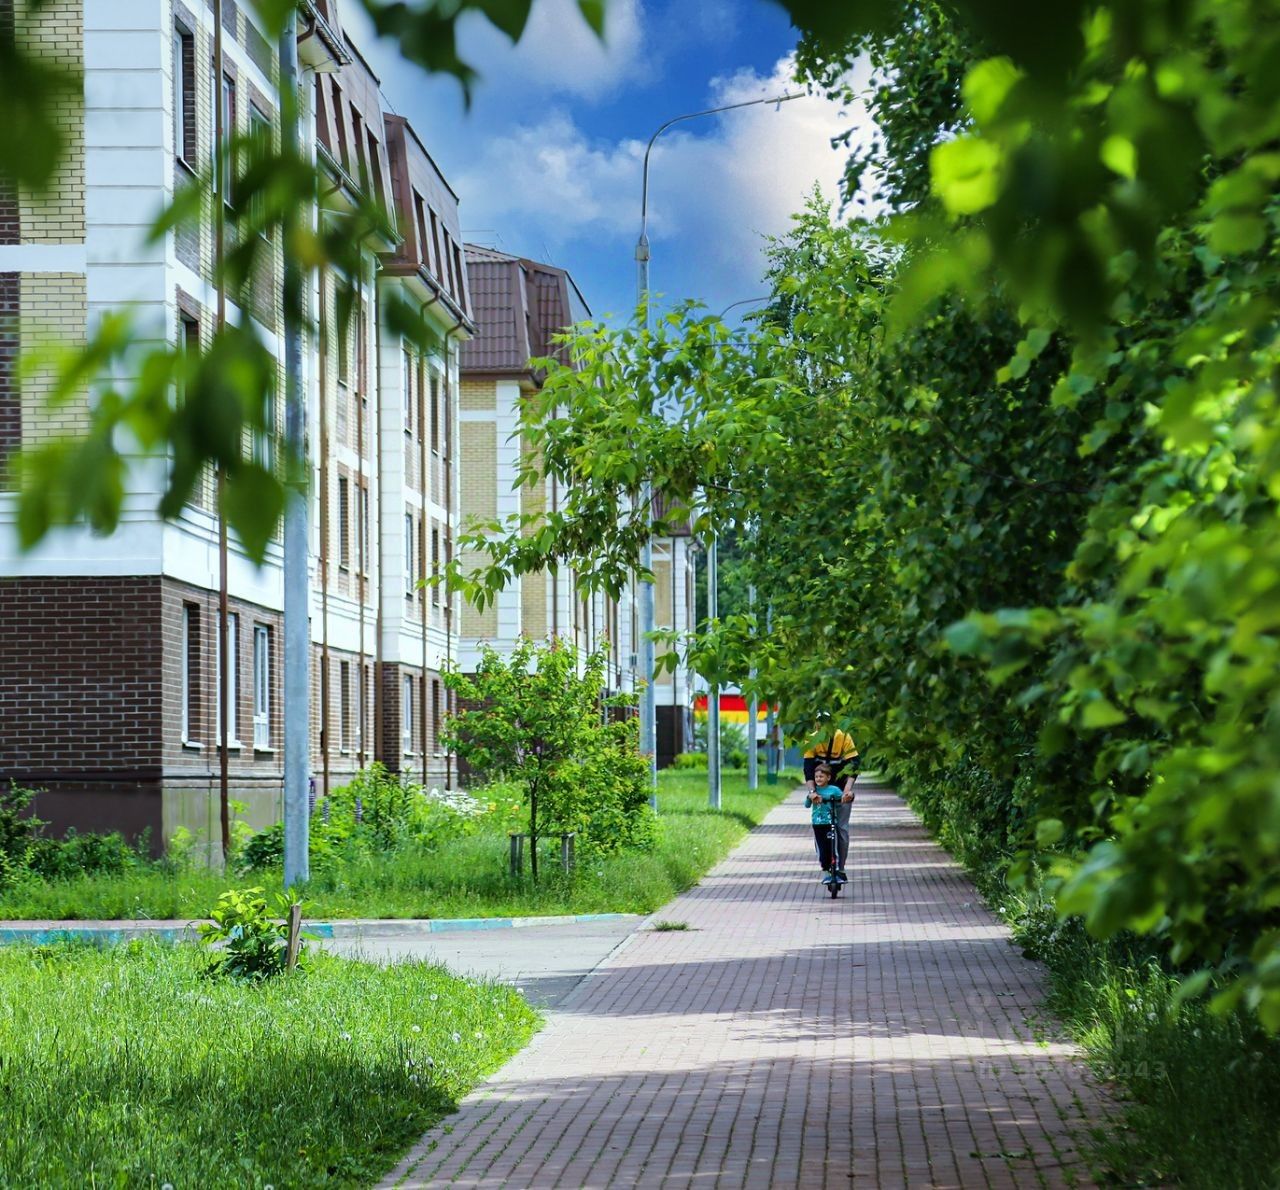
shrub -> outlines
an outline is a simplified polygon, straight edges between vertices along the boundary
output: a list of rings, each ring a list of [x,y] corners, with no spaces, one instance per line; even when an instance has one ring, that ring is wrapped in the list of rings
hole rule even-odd
[[[676,754],[671,767],[680,770],[705,770],[708,766],[708,759],[705,752],[685,752]]]
[[[140,853],[145,847],[145,842],[135,849],[121,833],[96,834],[92,833],[81,834],[71,828],[63,839],[39,837],[32,842],[28,862],[29,871],[47,880],[72,878],[81,875],[121,875],[146,862]]]
[[[287,920],[277,921],[268,914],[266,901],[260,886],[241,890],[228,890],[221,895],[210,914],[211,921],[197,926],[200,936],[205,945],[218,947],[209,962],[207,970],[210,975],[254,981],[265,979],[280,973],[286,968],[288,936],[288,911],[295,902],[285,895],[278,895],[277,904]]]
[[[31,855],[40,830],[46,825],[27,810],[38,791],[19,786],[11,782],[5,787],[0,787],[0,890],[14,884],[28,869]]]
[[[277,823],[254,834],[242,846],[237,856],[236,868],[243,873],[259,872],[282,866],[284,850],[284,822]]]

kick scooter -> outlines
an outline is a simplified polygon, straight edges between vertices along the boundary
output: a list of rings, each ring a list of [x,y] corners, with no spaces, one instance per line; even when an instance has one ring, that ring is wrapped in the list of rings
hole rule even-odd
[[[829,795],[825,795],[820,799],[831,806],[831,821],[828,834],[832,867],[827,873],[823,881],[833,899],[838,897],[840,890],[847,882],[847,877],[843,869],[839,867],[839,838],[837,820],[839,806],[843,795],[838,790]]]

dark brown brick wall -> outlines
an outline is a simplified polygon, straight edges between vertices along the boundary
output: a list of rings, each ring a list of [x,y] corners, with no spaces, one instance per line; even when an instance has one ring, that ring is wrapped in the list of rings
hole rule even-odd
[[[37,800],[36,811],[59,831],[73,824],[80,829],[124,829],[133,834],[150,827],[158,839],[162,706],[162,674],[159,626],[160,582],[156,578],[0,578],[0,779],[48,791]]]

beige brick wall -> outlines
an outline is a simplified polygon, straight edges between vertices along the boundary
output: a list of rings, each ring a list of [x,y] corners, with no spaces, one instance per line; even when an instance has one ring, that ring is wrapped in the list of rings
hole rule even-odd
[[[465,600],[462,604],[461,621],[461,634],[466,637],[495,641],[498,631],[498,621],[496,605],[488,605],[483,611],[479,611]],[[465,552],[460,555],[460,560],[464,573],[470,575],[483,560],[482,556],[473,552]]]
[[[490,520],[497,517],[497,427],[491,422],[463,422],[460,427],[460,484],[461,522],[464,528],[472,518]]]
[[[86,296],[84,275],[53,273],[24,273],[21,278],[22,343],[25,350],[37,349],[43,345],[74,348],[83,341],[86,331]],[[32,447],[56,437],[86,432],[90,420],[87,392],[52,409],[47,406],[47,399],[53,380],[47,372],[39,371],[23,378],[21,422],[24,447]]]
[[[492,381],[480,381],[463,379],[460,385],[459,398],[461,410],[490,411],[496,410],[496,383]]]
[[[523,632],[536,639],[543,637],[549,632],[548,605],[548,585],[545,571],[525,575],[521,582],[521,611]],[[520,488],[521,513],[537,517],[545,513],[547,508],[546,481],[540,481],[534,486]],[[522,461],[527,463],[536,449],[523,437],[521,443]],[[528,536],[537,530],[535,525],[524,528],[524,535]]]
[[[21,242],[37,244],[83,243],[85,233],[85,190],[82,86],[78,86],[57,101],[56,119],[66,138],[65,156],[46,193],[38,195],[24,192],[20,197]],[[33,11],[29,0],[17,0],[15,16],[19,39],[32,55],[81,73],[83,67],[83,0],[49,0]]]

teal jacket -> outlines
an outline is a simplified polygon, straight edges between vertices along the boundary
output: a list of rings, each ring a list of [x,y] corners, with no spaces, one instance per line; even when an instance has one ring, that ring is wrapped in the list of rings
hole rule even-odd
[[[811,808],[811,824],[816,825],[830,825],[832,821],[832,806],[829,800],[823,800],[815,791],[814,795],[806,795],[805,804]],[[838,801],[842,792],[830,785],[825,788],[832,792],[826,795],[828,799],[833,794]]]

